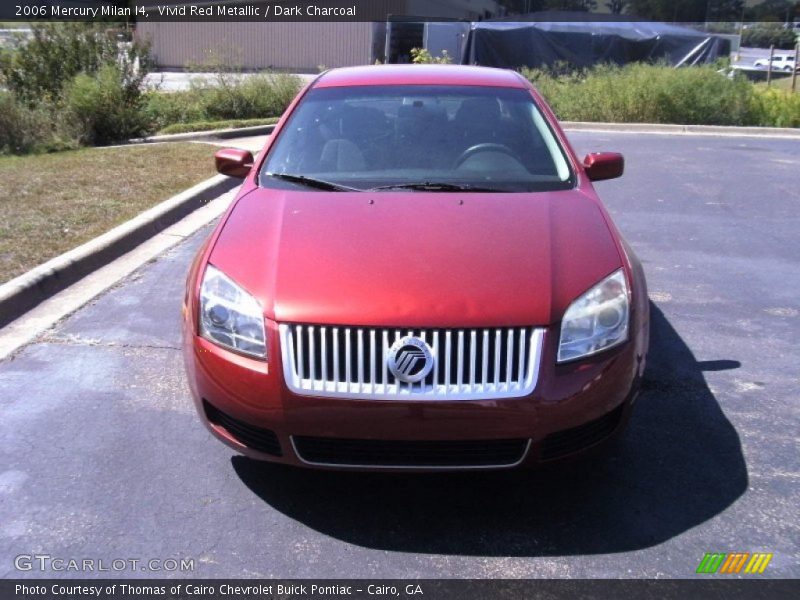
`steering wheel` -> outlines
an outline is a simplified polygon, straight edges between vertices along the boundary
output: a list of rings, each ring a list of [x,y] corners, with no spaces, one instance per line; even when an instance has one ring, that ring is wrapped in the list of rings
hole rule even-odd
[[[511,149],[504,145],[496,143],[479,143],[465,150],[457,159],[455,163],[455,168],[458,168],[471,157],[482,152],[496,152],[505,154],[517,160],[518,160],[517,156]]]

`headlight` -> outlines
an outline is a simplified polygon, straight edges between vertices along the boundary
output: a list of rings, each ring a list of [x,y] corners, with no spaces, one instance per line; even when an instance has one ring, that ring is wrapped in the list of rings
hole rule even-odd
[[[199,327],[201,336],[223,347],[257,358],[266,359],[266,352],[264,318],[261,306],[255,298],[213,266],[207,265],[200,291],[200,310]]]
[[[626,341],[628,333],[629,309],[628,290],[624,272],[620,269],[593,287],[573,302],[568,308],[562,321],[558,357],[558,363],[591,355]]]

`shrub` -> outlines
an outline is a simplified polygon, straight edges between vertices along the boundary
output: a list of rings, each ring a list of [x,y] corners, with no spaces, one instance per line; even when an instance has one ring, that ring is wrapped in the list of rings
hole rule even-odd
[[[202,121],[208,120],[200,96],[200,95],[191,91],[181,91],[168,93],[153,91],[147,93],[145,97],[145,112],[157,131],[174,124]]]
[[[523,74],[530,79],[548,101],[561,119],[588,121],[734,125],[747,124],[753,120],[753,85],[743,78],[727,78],[710,67],[671,68],[666,66],[637,63],[624,66],[599,66],[589,71],[556,76],[537,70],[524,70]]]
[[[154,91],[147,94],[146,113],[157,129],[162,130],[176,124],[197,122],[260,119],[279,117],[293,100],[300,88],[300,79],[293,75],[266,73],[248,75],[225,73],[218,73],[212,80],[192,79],[190,90],[166,93]]]
[[[126,81],[126,74],[122,68],[111,64],[102,66],[95,75],[79,74],[65,88],[63,101],[67,121],[75,127],[76,134],[81,143],[98,144],[105,144],[143,135],[150,131],[151,125],[144,110],[143,101],[138,80]]]
[[[57,102],[65,85],[80,73],[92,74],[98,71],[103,65],[116,64],[125,72],[126,81],[144,77],[150,66],[149,50],[147,46],[138,43],[122,44],[104,34],[100,27],[83,23],[33,23],[31,39],[18,39],[11,51],[4,52],[0,58],[0,75],[5,86],[16,94],[18,98],[32,106],[42,102]]]
[[[446,50],[443,50],[441,56],[433,56],[427,49],[421,48],[412,48],[410,52],[412,63],[417,64],[448,64],[452,63],[452,58]]]
[[[0,92],[0,153],[24,154],[40,149],[48,144],[52,137],[52,128],[50,124],[49,116],[46,111],[33,109],[19,102],[13,94],[8,92]]]
[[[18,39],[11,48],[0,48],[0,91],[4,86],[10,93],[3,95],[0,119],[0,152],[24,152],[59,148],[66,143],[105,144],[143,135],[176,123],[270,118],[280,116],[298,92],[301,81],[294,75],[263,73],[245,77],[220,72],[213,81],[195,80],[189,90],[170,94],[142,91],[142,84],[151,64],[148,46],[135,43],[119,43],[98,26],[81,23],[32,24],[33,36],[28,40]]]
[[[218,73],[214,81],[193,80],[191,90],[198,98],[206,119],[213,120],[260,118],[278,116],[286,109],[296,95],[300,87],[300,79],[293,75],[269,73],[262,73],[245,76],[234,74]]]
[[[787,127],[800,127],[800,94],[765,88],[757,88],[753,100],[754,124],[764,126]]]

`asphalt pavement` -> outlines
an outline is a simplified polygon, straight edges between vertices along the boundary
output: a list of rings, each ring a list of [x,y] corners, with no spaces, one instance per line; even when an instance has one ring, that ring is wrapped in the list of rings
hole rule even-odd
[[[580,132],[570,136],[580,152],[614,150],[627,155],[626,176],[597,186],[615,221],[644,262],[653,304],[653,339],[645,386],[627,432],[606,456],[550,471],[441,475],[330,473],[270,466],[239,457],[208,434],[195,416],[185,381],[180,350],[179,313],[184,277],[193,254],[209,231],[208,227],[154,260],[0,365],[0,577],[84,576],[90,573],[15,570],[15,556],[38,553],[68,559],[195,558],[194,572],[152,572],[125,568],[118,576],[279,577],[692,577],[705,552],[773,552],[765,577],[799,577],[798,413],[800,313],[800,242],[798,216],[800,145],[796,140]]]

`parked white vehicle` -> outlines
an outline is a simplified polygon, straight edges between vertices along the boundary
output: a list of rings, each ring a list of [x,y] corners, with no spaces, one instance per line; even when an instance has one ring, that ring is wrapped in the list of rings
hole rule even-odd
[[[772,70],[776,70],[791,71],[797,68],[794,56],[792,55],[776,55],[772,57]],[[754,61],[754,67],[767,69],[770,62],[770,58],[764,58]]]

